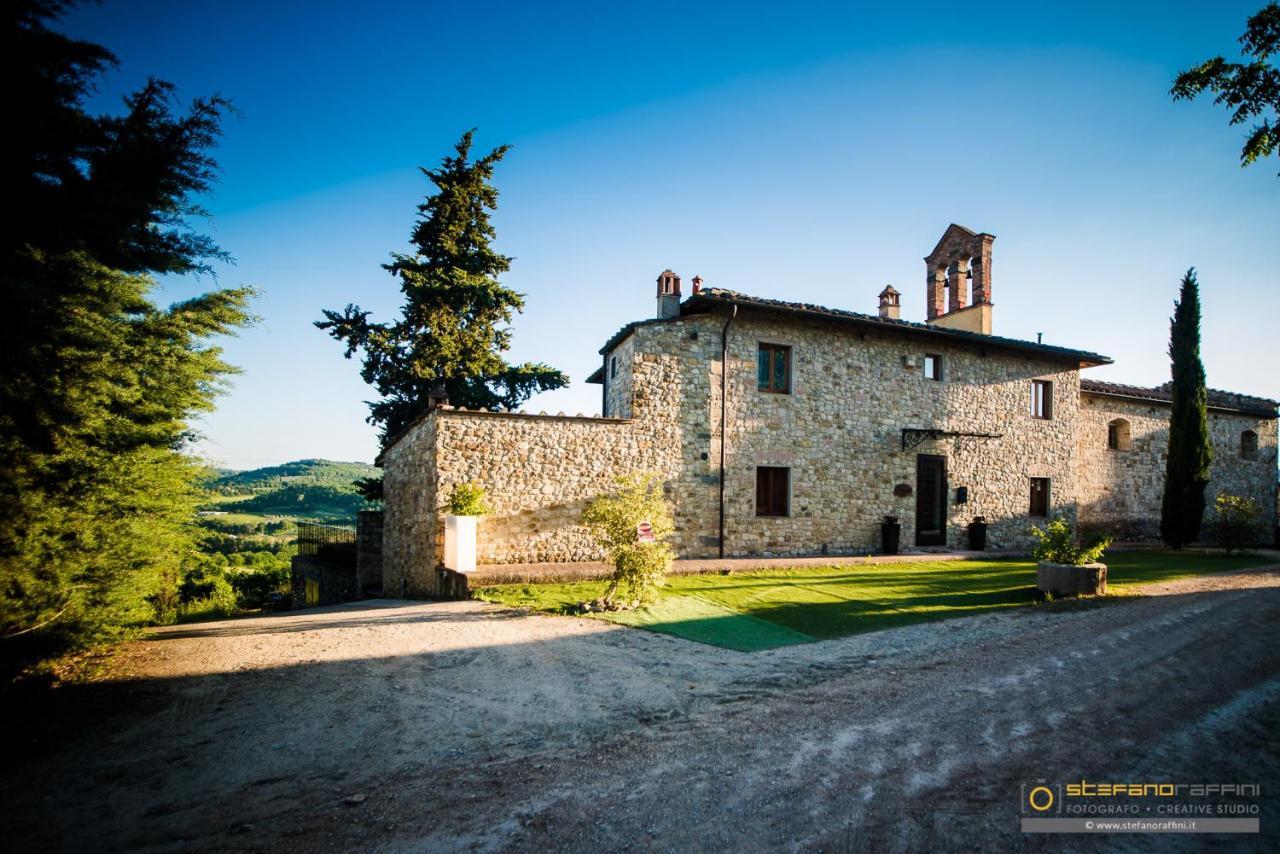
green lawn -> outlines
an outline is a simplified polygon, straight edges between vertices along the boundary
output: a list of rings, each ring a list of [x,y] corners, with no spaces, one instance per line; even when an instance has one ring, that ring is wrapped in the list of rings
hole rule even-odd
[[[722,575],[671,576],[658,602],[636,611],[593,615],[599,618],[735,650],[751,651],[878,630],[918,622],[955,617],[1036,603],[1035,563],[1021,558],[980,561],[950,561],[763,570]],[[1105,555],[1110,591],[1131,594],[1137,585],[1270,563],[1267,557],[1207,555],[1188,552],[1121,552]],[[602,581],[499,585],[476,590],[477,599],[557,613],[568,613],[576,604],[602,596],[607,584]]]

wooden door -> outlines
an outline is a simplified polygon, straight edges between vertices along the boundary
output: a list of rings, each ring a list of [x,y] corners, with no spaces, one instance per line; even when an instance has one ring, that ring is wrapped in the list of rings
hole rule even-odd
[[[916,544],[920,546],[946,545],[947,494],[946,457],[931,455],[918,455],[917,460]]]

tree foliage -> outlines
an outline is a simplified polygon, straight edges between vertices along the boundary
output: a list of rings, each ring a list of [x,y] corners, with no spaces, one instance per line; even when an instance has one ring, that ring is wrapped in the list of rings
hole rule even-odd
[[[650,473],[633,473],[616,479],[617,488],[613,492],[600,495],[590,501],[584,510],[581,520],[604,550],[615,568],[611,584],[603,599],[603,607],[635,606],[653,601],[675,557],[670,545],[664,541],[674,530],[674,521],[658,476]],[[655,542],[640,542],[637,528],[643,521],[650,524]]]
[[[1280,68],[1272,59],[1280,54],[1280,4],[1272,1],[1248,20],[1246,30],[1240,40],[1246,60],[1242,62],[1229,62],[1221,56],[1216,56],[1180,73],[1176,78],[1171,91],[1175,100],[1192,99],[1207,91],[1214,93],[1214,103],[1227,106],[1231,111],[1231,126],[1257,120],[1246,139],[1241,152],[1242,167],[1274,154],[1280,154]]]
[[[1205,508],[1205,488],[1209,480],[1212,452],[1208,433],[1206,380],[1200,353],[1200,335],[1201,313],[1198,285],[1194,269],[1190,269],[1182,279],[1180,294],[1171,323],[1169,351],[1172,373],[1170,427],[1160,528],[1162,539],[1174,549],[1198,539]]]
[[[495,166],[510,148],[503,145],[480,158],[471,158],[473,131],[466,132],[439,168],[421,170],[437,189],[418,206],[419,215],[411,234],[412,254],[394,253],[384,268],[398,279],[405,302],[399,319],[389,323],[372,323],[369,312],[351,303],[342,312],[326,310],[316,325],[346,345],[346,357],[363,354],[362,376],[382,398],[371,403],[369,422],[379,427],[384,444],[425,410],[429,391],[443,384],[452,405],[491,410],[514,409],[536,392],[563,387],[569,382],[563,373],[542,363],[508,364],[501,355],[511,346],[510,320],[524,307],[523,295],[501,285],[498,278],[509,270],[511,259],[495,251],[491,244],[495,234],[488,215],[497,207],[498,193],[491,183]]]
[[[1036,526],[1032,526],[1031,531],[1037,542],[1032,551],[1033,557],[1037,560],[1072,566],[1084,566],[1098,561],[1104,552],[1112,543],[1112,537],[1094,533],[1085,543],[1078,543],[1070,525],[1065,519],[1058,517],[1051,521],[1043,530]]]
[[[491,509],[486,499],[483,488],[473,483],[463,483],[456,486],[449,495],[446,508],[450,514],[461,516],[480,516],[489,513]]]
[[[185,112],[176,112],[170,84],[154,80],[128,98],[120,115],[90,115],[82,103],[115,59],[103,47],[69,39],[47,28],[67,4],[22,0],[7,7],[7,60],[18,151],[6,159],[6,192],[16,216],[0,245],[0,272],[8,299],[8,328],[0,340],[0,650],[7,668],[148,621],[169,608],[181,562],[194,551],[194,513],[203,467],[180,451],[193,437],[190,418],[209,409],[231,368],[210,340],[248,322],[249,288],[217,290],[164,309],[151,302],[152,274],[198,272],[225,255],[210,239],[191,230],[188,218],[199,211],[192,197],[209,189],[216,168],[209,154],[227,104],[216,98],[196,102]]]
[[[1258,544],[1265,534],[1262,512],[1256,501],[1250,498],[1223,493],[1216,497],[1213,516],[1208,523],[1208,532],[1214,544],[1222,548],[1229,554]]]

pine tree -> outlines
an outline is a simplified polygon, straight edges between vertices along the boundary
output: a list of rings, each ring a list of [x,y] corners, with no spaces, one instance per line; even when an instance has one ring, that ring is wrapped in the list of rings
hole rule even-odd
[[[115,58],[102,46],[70,40],[46,26],[68,5],[50,0],[20,0],[6,7],[6,62],[11,63],[17,152],[2,168],[16,216],[0,244],[0,278],[6,293],[6,333],[0,337],[0,663],[8,676],[35,660],[83,643],[114,637],[124,627],[152,622],[165,610],[183,562],[194,549],[194,509],[202,466],[182,451],[193,437],[190,419],[209,408],[231,369],[209,339],[247,323],[248,288],[218,290],[164,309],[151,302],[152,274],[200,271],[225,254],[210,239],[191,230],[188,217],[199,212],[192,197],[209,190],[217,167],[207,152],[216,140],[226,102],[216,98],[195,102],[187,113],[175,112],[170,84],[155,80],[127,99],[120,115],[92,115],[84,109],[84,99]]]
[[[496,235],[488,216],[496,207],[499,192],[490,184],[496,165],[510,148],[504,145],[475,160],[470,155],[474,131],[466,132],[438,169],[421,169],[437,190],[418,206],[419,217],[411,234],[413,254],[394,253],[384,268],[398,279],[405,299],[401,317],[393,323],[370,323],[368,312],[350,304],[341,312],[326,310],[316,325],[347,345],[346,357],[363,352],[362,378],[376,389],[381,399],[370,404],[369,422],[380,428],[383,445],[424,411],[429,391],[443,384],[452,405],[491,410],[516,408],[536,392],[564,387],[569,381],[563,373],[542,363],[508,364],[501,356],[510,346],[511,334],[507,324],[524,306],[523,296],[498,282],[513,260],[496,252],[490,244]]]
[[[1201,315],[1198,285],[1194,269],[1190,269],[1182,279],[1180,294],[1171,323],[1169,351],[1172,372],[1169,441],[1161,517],[1161,537],[1172,548],[1179,548],[1198,539],[1205,507],[1205,489],[1209,479],[1212,451],[1208,434],[1205,372],[1200,356],[1200,327]]]

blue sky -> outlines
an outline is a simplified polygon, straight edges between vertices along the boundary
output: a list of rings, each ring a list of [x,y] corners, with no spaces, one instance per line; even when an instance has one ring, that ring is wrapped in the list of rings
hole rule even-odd
[[[371,393],[337,344],[311,325],[323,309],[357,303],[388,319],[400,305],[395,281],[378,266],[406,242],[417,204],[429,186],[416,167],[436,164],[466,128],[478,127],[477,146],[514,145],[497,173],[499,249],[516,258],[506,283],[527,295],[509,359],[547,361],[570,374],[571,387],[530,400],[530,411],[598,412],[600,388],[582,381],[598,365],[598,346],[622,324],[654,313],[654,279],[663,268],[749,293],[871,312],[886,282],[903,291],[903,318],[924,319],[924,257],[950,221],[994,234],[993,292],[995,333],[1103,352],[1117,360],[1089,377],[1154,385],[1167,379],[1167,324],[1181,274],[1193,264],[1201,272],[1205,360],[1210,386],[1280,399],[1274,332],[1280,309],[1280,184],[1276,161],[1241,170],[1237,159],[1244,132],[1208,101],[1173,103],[1166,92],[1177,71],[1218,52],[1236,57],[1236,40],[1261,0],[1246,3],[1080,4],[538,4],[105,2],[69,14],[64,30],[106,44],[123,62],[97,99],[104,109],[151,74],[173,81],[185,98],[220,91],[240,107],[217,154],[224,171],[207,228],[238,261],[218,271],[219,283],[257,285],[260,324],[225,344],[229,359],[244,369],[203,427],[201,452],[217,463],[246,468],[304,457],[373,460],[377,437],[364,418]],[[174,301],[211,286],[208,280],[166,280],[162,299]]]

